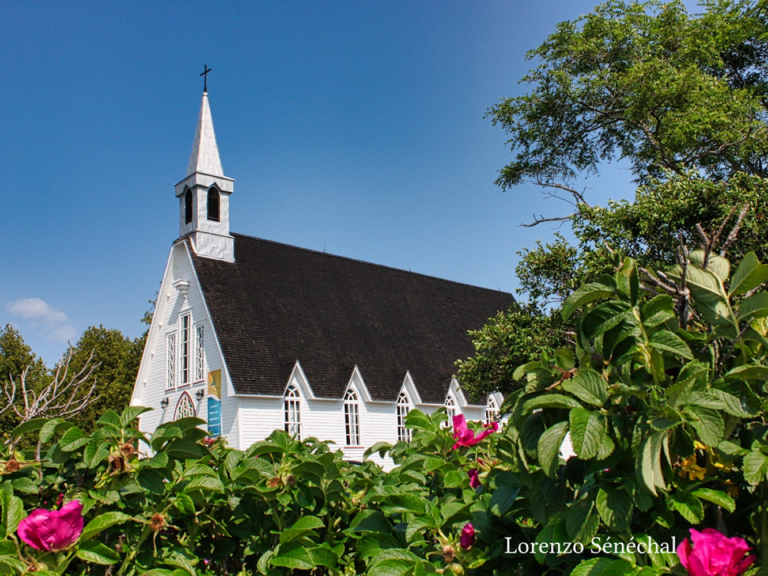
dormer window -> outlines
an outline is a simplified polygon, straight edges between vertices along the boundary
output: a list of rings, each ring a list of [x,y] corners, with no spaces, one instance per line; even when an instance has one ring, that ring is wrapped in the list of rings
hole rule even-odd
[[[193,218],[193,199],[191,191],[187,188],[184,195],[184,220],[185,224],[191,223]]]
[[[207,204],[207,219],[210,221],[220,222],[220,193],[215,187],[211,187],[208,191]]]

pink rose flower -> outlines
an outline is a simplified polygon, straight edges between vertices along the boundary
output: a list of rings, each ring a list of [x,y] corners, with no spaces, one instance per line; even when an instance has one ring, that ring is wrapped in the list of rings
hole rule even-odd
[[[475,541],[475,530],[472,523],[468,522],[463,528],[461,533],[460,540],[460,545],[463,549],[467,550],[471,548]]]
[[[468,473],[470,480],[470,484],[471,488],[475,489],[481,486],[481,483],[479,479],[479,469],[471,469]]]
[[[75,500],[66,504],[59,510],[36,509],[26,518],[20,522],[17,531],[20,538],[30,546],[38,550],[47,551],[57,551],[66,549],[78,539],[83,530],[84,524],[82,513],[82,505],[79,501]]]
[[[497,431],[499,426],[497,422],[484,425],[487,428],[481,432],[476,436],[474,431],[468,428],[464,415],[458,415],[453,417],[453,424],[454,432],[453,437],[457,440],[453,447],[454,450],[461,446],[471,446],[478,443],[491,434]]]
[[[718,531],[711,528],[707,528],[700,532],[694,529],[690,529],[691,538],[683,540],[677,548],[677,553],[683,566],[687,569],[690,576],[737,576],[745,572],[756,559],[755,555],[745,556],[750,548],[745,540],[739,537],[728,538]]]

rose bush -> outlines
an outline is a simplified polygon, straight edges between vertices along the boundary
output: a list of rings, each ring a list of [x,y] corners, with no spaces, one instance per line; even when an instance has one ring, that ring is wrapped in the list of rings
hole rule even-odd
[[[768,267],[748,254],[731,275],[727,259],[693,252],[685,269],[670,270],[666,280],[682,282],[690,297],[683,307],[670,296],[645,293],[634,261],[617,259],[615,274],[576,291],[563,307],[566,314],[578,314],[574,346],[520,367],[515,374],[523,386],[506,400],[507,419],[501,430],[457,417],[450,429],[444,409],[429,416],[414,410],[406,418],[412,441],[377,445],[368,451],[390,455],[397,467],[385,474],[375,463],[349,464],[330,445],[312,438],[299,441],[280,430],[242,452],[206,436],[202,420],[187,418],[164,424],[147,438],[134,425],[144,407],[104,413],[92,434],[58,418],[31,421],[16,429],[15,435],[36,435],[42,455],[0,447],[0,575],[37,574],[188,576],[236,575],[365,575],[378,576],[548,574],[653,576],[663,574],[753,573],[768,566],[768,389],[768,295],[758,288],[768,277]],[[559,448],[568,433],[577,457],[562,459]],[[680,542],[679,554],[658,544]],[[693,527],[694,543],[683,543]],[[756,551],[754,566],[746,546]]]

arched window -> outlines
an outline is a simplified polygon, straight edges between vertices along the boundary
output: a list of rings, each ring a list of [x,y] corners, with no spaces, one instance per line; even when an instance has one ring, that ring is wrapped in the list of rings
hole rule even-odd
[[[207,220],[220,222],[220,193],[215,187],[211,187],[208,191],[207,202]]]
[[[284,400],[285,420],[285,431],[299,439],[301,438],[301,403],[299,391],[295,386],[290,385],[286,391]]]
[[[445,404],[446,410],[448,417],[448,421],[445,427],[453,427],[453,419],[457,414],[456,404],[455,400],[452,395],[449,395],[446,400]]]
[[[193,199],[191,191],[187,188],[184,195],[184,220],[185,224],[189,224],[193,218]]]
[[[176,407],[174,421],[183,418],[196,416],[196,412],[192,398],[190,397],[188,393],[184,392],[180,397]]]
[[[499,420],[499,409],[495,400],[492,396],[489,396],[485,412],[485,423],[490,424]]]
[[[405,392],[402,392],[397,401],[397,435],[398,441],[411,441],[411,431],[406,426],[405,420],[410,410],[410,402],[408,397]]]
[[[359,404],[357,393],[353,389],[349,389],[346,394],[344,400],[344,409],[346,429],[346,446],[360,446],[360,440]]]

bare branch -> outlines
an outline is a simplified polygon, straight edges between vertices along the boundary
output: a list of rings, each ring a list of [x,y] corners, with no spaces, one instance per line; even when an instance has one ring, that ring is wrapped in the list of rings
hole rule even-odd
[[[52,380],[42,389],[37,390],[27,382],[29,367],[22,371],[18,385],[12,377],[3,384],[3,393],[8,400],[8,405],[0,410],[0,414],[9,408],[13,409],[20,421],[20,424],[36,418],[46,418],[54,415],[63,418],[70,418],[82,412],[96,399],[95,392],[97,382],[92,373],[100,364],[93,361],[94,352],[92,351],[81,369],[72,375],[70,369],[74,352],[71,348],[57,364],[52,376]],[[20,393],[23,406],[17,401],[17,393]],[[11,439],[12,444],[18,439]]]
[[[724,243],[720,253],[721,256],[725,256],[727,250],[735,240],[737,235],[740,230],[743,220],[747,213],[749,209],[749,204],[747,203],[741,211],[738,217],[735,225]]]
[[[521,223],[520,226],[525,227],[534,227],[542,223],[547,222],[559,222],[563,223],[576,214],[571,214],[566,216],[546,218],[542,216],[536,217],[535,213],[533,216],[534,220],[530,223]]]

